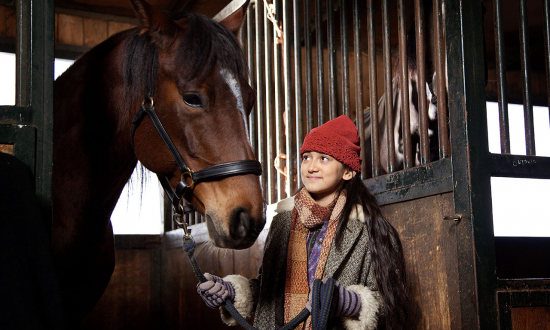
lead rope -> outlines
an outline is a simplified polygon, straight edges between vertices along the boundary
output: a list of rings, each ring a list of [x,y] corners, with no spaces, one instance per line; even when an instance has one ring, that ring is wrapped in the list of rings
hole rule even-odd
[[[330,310],[330,305],[334,290],[334,279],[328,278],[325,284],[319,279],[315,279],[312,288],[312,330],[325,330]],[[186,223],[182,219],[182,214],[174,214],[174,222],[183,229],[184,233],[182,237],[182,248],[186,253],[191,263],[193,272],[200,282],[203,283],[207,281],[199,266],[194,254],[196,247],[196,243],[191,235]],[[251,325],[237,310],[229,299],[226,299],[224,303],[227,310],[241,326],[248,330],[261,330]],[[299,324],[305,321],[311,312],[305,307],[298,315],[278,330],[288,330],[296,328]]]

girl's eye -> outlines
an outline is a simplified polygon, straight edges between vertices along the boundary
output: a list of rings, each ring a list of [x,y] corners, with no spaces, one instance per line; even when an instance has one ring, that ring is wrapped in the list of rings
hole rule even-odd
[[[203,108],[203,103],[199,95],[192,93],[187,93],[189,94],[185,94],[182,96],[185,104],[191,107],[198,108]]]
[[[324,156],[322,156],[321,159],[323,161],[327,161],[330,159],[328,157]]]
[[[303,161],[309,160],[309,155],[303,155],[302,158]]]

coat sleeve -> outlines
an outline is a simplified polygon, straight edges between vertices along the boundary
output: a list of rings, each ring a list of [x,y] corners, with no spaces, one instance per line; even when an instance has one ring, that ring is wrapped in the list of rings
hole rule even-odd
[[[372,330],[377,329],[380,320],[384,320],[384,308],[379,294],[373,267],[372,266],[370,252],[370,246],[367,233],[364,229],[363,235],[355,248],[355,253],[362,254],[362,257],[352,258],[355,260],[362,260],[359,264],[360,269],[359,284],[348,285],[345,289],[359,294],[361,301],[361,309],[358,317],[342,317],[342,322],[347,330]]]
[[[232,284],[235,290],[235,297],[234,306],[241,316],[246,319],[252,316],[254,304],[253,293],[252,288],[249,283],[249,280],[244,277],[240,275],[228,275],[222,279]],[[223,304],[220,308],[221,318],[224,323],[229,326],[234,326],[238,324],[237,320],[231,315]]]
[[[359,294],[361,301],[361,309],[358,318],[350,317],[343,317],[343,322],[347,330],[372,330],[377,329],[379,305],[380,306],[378,293],[369,289],[368,287],[361,285],[354,285],[346,287],[347,290]]]

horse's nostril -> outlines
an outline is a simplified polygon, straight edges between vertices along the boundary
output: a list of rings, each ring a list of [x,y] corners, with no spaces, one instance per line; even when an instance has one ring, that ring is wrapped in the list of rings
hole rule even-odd
[[[232,237],[236,239],[241,239],[247,236],[250,228],[251,218],[247,210],[243,208],[239,208],[233,212],[231,219],[230,232]]]

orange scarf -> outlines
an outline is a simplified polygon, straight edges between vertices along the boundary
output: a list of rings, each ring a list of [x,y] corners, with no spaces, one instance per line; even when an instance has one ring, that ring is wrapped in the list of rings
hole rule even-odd
[[[324,272],[325,266],[337,227],[340,214],[346,202],[346,192],[344,191],[339,195],[336,201],[327,208],[319,206],[312,198],[304,187],[298,192],[294,198],[294,208],[292,212],[291,228],[288,247],[285,288],[284,319],[285,324],[291,320],[302,311],[308,300],[309,288],[307,274],[308,268],[307,243],[308,228],[313,228],[328,220],[329,224],[323,243],[316,270],[315,271],[315,278],[322,279]],[[295,329],[311,329],[310,316],[306,321]]]

